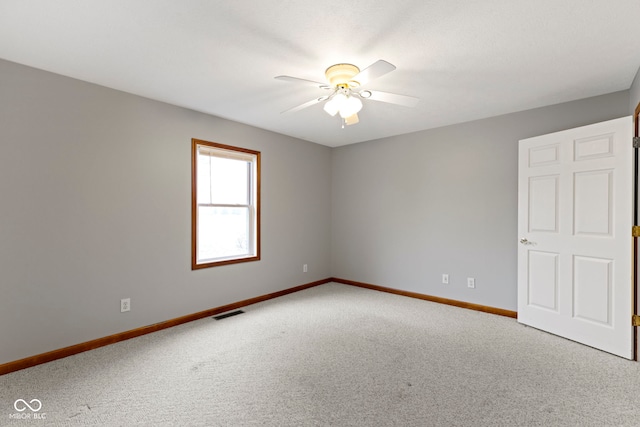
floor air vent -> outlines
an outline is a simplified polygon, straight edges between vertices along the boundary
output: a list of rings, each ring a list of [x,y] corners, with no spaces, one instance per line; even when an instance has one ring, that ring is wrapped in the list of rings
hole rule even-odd
[[[213,317],[213,319],[217,320],[221,320],[228,317],[239,315],[244,313],[245,312],[241,310],[237,310],[237,311],[230,312],[216,316]]]

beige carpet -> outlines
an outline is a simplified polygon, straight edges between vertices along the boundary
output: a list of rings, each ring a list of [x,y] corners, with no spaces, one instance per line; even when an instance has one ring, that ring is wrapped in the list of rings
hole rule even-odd
[[[518,324],[513,319],[337,284],[328,284],[244,308],[245,313],[222,320],[205,319],[0,377],[0,425],[107,426],[573,426],[640,426],[640,365]],[[38,413],[25,409],[21,414],[42,416],[46,419],[16,419],[15,401],[38,399],[43,405]]]

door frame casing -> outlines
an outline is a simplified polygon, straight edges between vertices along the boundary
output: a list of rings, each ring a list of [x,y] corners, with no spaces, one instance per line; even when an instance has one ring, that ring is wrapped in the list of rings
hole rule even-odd
[[[638,237],[633,237],[633,270],[632,301],[633,307],[632,312],[637,315],[640,303],[638,300],[640,296],[638,293],[639,252],[638,243]],[[634,225],[638,225],[640,220],[639,214],[640,202],[639,192],[640,182],[640,168],[639,149],[634,147],[634,184],[633,188],[634,200],[634,208],[633,221]],[[640,137],[640,102],[636,107],[633,116],[633,137]],[[638,327],[634,327],[635,329],[633,334],[634,340],[634,351],[633,360],[638,361],[639,346],[640,342],[638,335]]]

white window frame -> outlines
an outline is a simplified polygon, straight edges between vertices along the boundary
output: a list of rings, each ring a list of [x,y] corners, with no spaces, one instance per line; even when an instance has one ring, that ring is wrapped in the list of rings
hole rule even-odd
[[[192,266],[193,270],[235,263],[255,261],[260,260],[260,152],[248,149],[237,147],[196,139],[192,139]],[[210,207],[238,207],[247,208],[249,213],[247,218],[248,240],[248,249],[247,254],[223,256],[215,258],[206,259],[200,258],[198,241],[199,225],[198,213],[203,206]],[[249,163],[248,174],[248,199],[247,204],[227,204],[210,202],[204,203],[198,200],[198,156],[202,151],[211,156],[229,159],[242,160]]]

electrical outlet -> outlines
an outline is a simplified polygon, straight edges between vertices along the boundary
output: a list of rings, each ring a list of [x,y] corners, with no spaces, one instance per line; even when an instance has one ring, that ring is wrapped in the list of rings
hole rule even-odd
[[[468,288],[475,288],[475,278],[467,278],[467,284]]]
[[[130,303],[130,298],[124,298],[126,299],[121,299],[121,312],[126,312],[130,311],[131,308]]]
[[[449,282],[449,275],[447,274],[442,274],[442,284],[448,284]]]
[[[308,272],[308,266],[307,264],[303,264],[303,272],[306,273]]]

